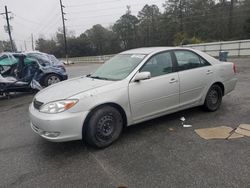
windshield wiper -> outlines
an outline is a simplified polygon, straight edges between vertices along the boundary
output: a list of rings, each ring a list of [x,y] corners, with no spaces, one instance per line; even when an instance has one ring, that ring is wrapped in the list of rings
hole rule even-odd
[[[115,79],[103,77],[97,76],[92,76],[91,74],[87,74],[89,75],[86,75],[86,77],[97,79],[104,80],[117,81],[121,79]]]
[[[86,76],[92,78],[96,79],[105,80],[110,80],[108,78],[96,76],[91,76],[90,74]]]

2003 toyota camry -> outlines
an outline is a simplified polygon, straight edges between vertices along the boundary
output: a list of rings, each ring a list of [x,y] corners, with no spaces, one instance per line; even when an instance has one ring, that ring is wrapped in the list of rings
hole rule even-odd
[[[235,87],[237,79],[235,77],[235,66],[233,63],[221,62],[203,52],[186,48],[158,47],[152,48],[142,48],[125,51],[115,56],[96,70],[93,74],[72,79],[51,86],[39,92],[35,97],[29,108],[32,129],[47,140],[58,142],[65,141],[82,139],[90,144],[101,148],[109,145],[118,139],[124,127],[151,119],[181,110],[197,106],[203,106],[209,111],[214,111],[218,109],[221,103],[223,96],[232,91]]]

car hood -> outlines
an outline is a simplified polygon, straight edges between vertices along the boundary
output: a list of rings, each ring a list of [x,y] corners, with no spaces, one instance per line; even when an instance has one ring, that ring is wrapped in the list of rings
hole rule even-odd
[[[80,93],[85,92],[89,90],[101,87],[112,83],[115,81],[109,81],[105,80],[95,79],[87,77],[77,77],[79,78],[70,79],[48,87],[39,92],[35,97],[37,101],[39,101],[45,103],[58,100],[65,99],[69,98]]]

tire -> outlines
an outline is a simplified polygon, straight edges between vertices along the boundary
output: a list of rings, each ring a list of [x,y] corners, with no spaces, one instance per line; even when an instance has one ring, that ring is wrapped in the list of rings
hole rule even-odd
[[[220,86],[216,85],[212,85],[207,94],[206,97],[204,104],[204,107],[206,111],[214,112],[214,111],[218,110],[221,104],[222,100],[222,90]]]
[[[122,116],[119,111],[115,108],[111,106],[105,106],[100,108],[99,108],[93,112],[89,120],[86,124],[85,131],[84,129],[85,135],[82,136],[84,137],[86,142],[89,144],[98,148],[103,148],[108,146],[118,139],[122,131],[123,127],[123,120]]]
[[[56,74],[49,74],[44,78],[43,83],[43,84],[46,88],[47,87],[53,84],[60,82],[62,80],[60,76]]]

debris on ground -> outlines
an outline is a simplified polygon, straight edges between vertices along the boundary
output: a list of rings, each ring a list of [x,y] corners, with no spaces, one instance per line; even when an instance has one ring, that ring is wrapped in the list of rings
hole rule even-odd
[[[174,131],[174,129],[173,128],[169,128],[168,127],[169,131]]]
[[[185,117],[181,117],[180,120],[183,122],[186,120]]]
[[[235,131],[235,133],[246,136],[250,137],[250,124],[243,124],[239,125],[239,126]]]
[[[192,125],[188,125],[184,124],[183,125],[184,128],[188,128],[192,127]]]
[[[214,139],[228,139],[239,138],[244,137],[244,136],[234,132],[234,129],[230,127],[226,126],[218,126],[220,127],[206,128],[200,129],[196,129],[195,132],[202,138],[207,139],[205,140]]]
[[[182,122],[182,127],[187,128],[193,127],[191,126],[193,125],[189,125],[185,124],[186,119],[184,118],[186,117],[181,117],[180,119]]]
[[[43,88],[40,84],[39,82],[34,79],[33,79],[30,84],[31,88],[32,88],[39,91],[43,89]]]

